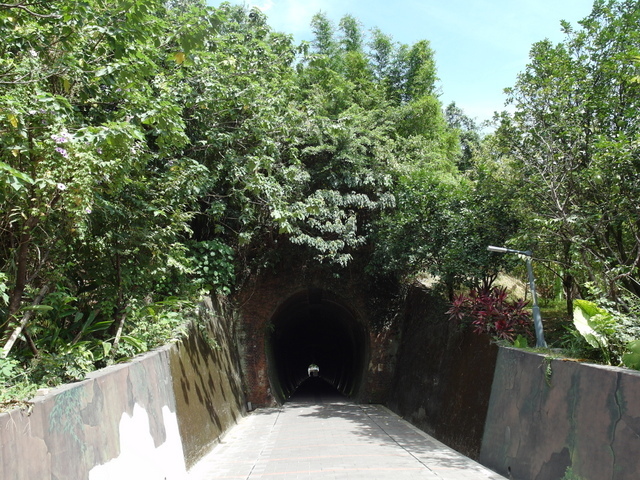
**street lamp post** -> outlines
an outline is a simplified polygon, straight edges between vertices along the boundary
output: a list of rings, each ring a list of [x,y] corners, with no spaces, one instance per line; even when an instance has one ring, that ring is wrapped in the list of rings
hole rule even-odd
[[[541,348],[546,348],[547,344],[544,338],[543,326],[539,307],[537,302],[537,298],[534,275],[532,265],[532,251],[521,251],[502,247],[488,246],[486,250],[501,253],[513,253],[523,255],[525,255],[530,287],[533,301],[532,309],[536,339],[536,347]]]

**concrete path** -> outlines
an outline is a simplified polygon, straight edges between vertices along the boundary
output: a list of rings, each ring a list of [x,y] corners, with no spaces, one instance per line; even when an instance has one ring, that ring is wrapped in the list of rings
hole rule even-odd
[[[232,479],[360,479],[365,480],[384,479],[495,480],[504,478],[444,445],[411,425],[380,405],[357,405],[335,395],[312,394],[294,398],[282,407],[258,410],[243,419],[227,433],[222,442],[207,456],[190,470],[188,480]]]

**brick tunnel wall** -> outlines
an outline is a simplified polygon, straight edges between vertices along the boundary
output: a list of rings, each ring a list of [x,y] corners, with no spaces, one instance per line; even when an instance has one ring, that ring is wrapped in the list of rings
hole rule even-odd
[[[358,274],[346,274],[339,278],[314,274],[313,279],[302,270],[283,274],[265,273],[245,285],[235,300],[239,312],[241,361],[244,374],[246,399],[254,407],[274,405],[280,400],[278,392],[273,392],[275,375],[273,361],[268,352],[268,338],[273,319],[279,310],[290,298],[312,292],[321,291],[323,296],[347,308],[364,330],[367,341],[362,378],[357,392],[353,392],[353,399],[360,402],[385,403],[394,376],[399,326],[398,319],[389,314],[389,302],[375,302],[367,285]],[[384,305],[380,309],[375,305]]]

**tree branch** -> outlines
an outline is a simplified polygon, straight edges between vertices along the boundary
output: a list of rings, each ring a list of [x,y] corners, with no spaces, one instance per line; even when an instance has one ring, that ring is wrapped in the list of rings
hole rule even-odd
[[[12,4],[0,3],[0,8],[5,8],[10,9],[14,8],[24,10],[29,14],[35,17],[40,18],[50,18],[59,19],[63,17],[61,15],[51,14],[40,14],[35,12],[31,10],[23,4]]]
[[[6,358],[24,328],[33,315],[34,311],[35,310],[29,309],[22,318],[19,325],[17,326],[9,337],[2,350],[0,353],[0,358]],[[42,300],[49,290],[49,286],[45,284],[41,289],[38,295],[34,300],[32,304],[32,307],[39,305]]]

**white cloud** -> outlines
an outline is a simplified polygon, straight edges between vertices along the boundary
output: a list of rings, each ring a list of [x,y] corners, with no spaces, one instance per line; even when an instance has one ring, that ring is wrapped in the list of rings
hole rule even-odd
[[[313,15],[321,11],[328,14],[332,18],[344,9],[344,1],[336,0],[272,0],[274,8],[268,12],[268,17],[269,23],[275,30],[292,34],[297,37],[305,39],[309,39],[311,35],[311,30],[310,23]]]
[[[262,12],[266,13],[270,10],[271,10],[274,5],[274,1],[272,0],[266,0],[261,4],[251,4],[251,7],[256,7],[262,11]]]

